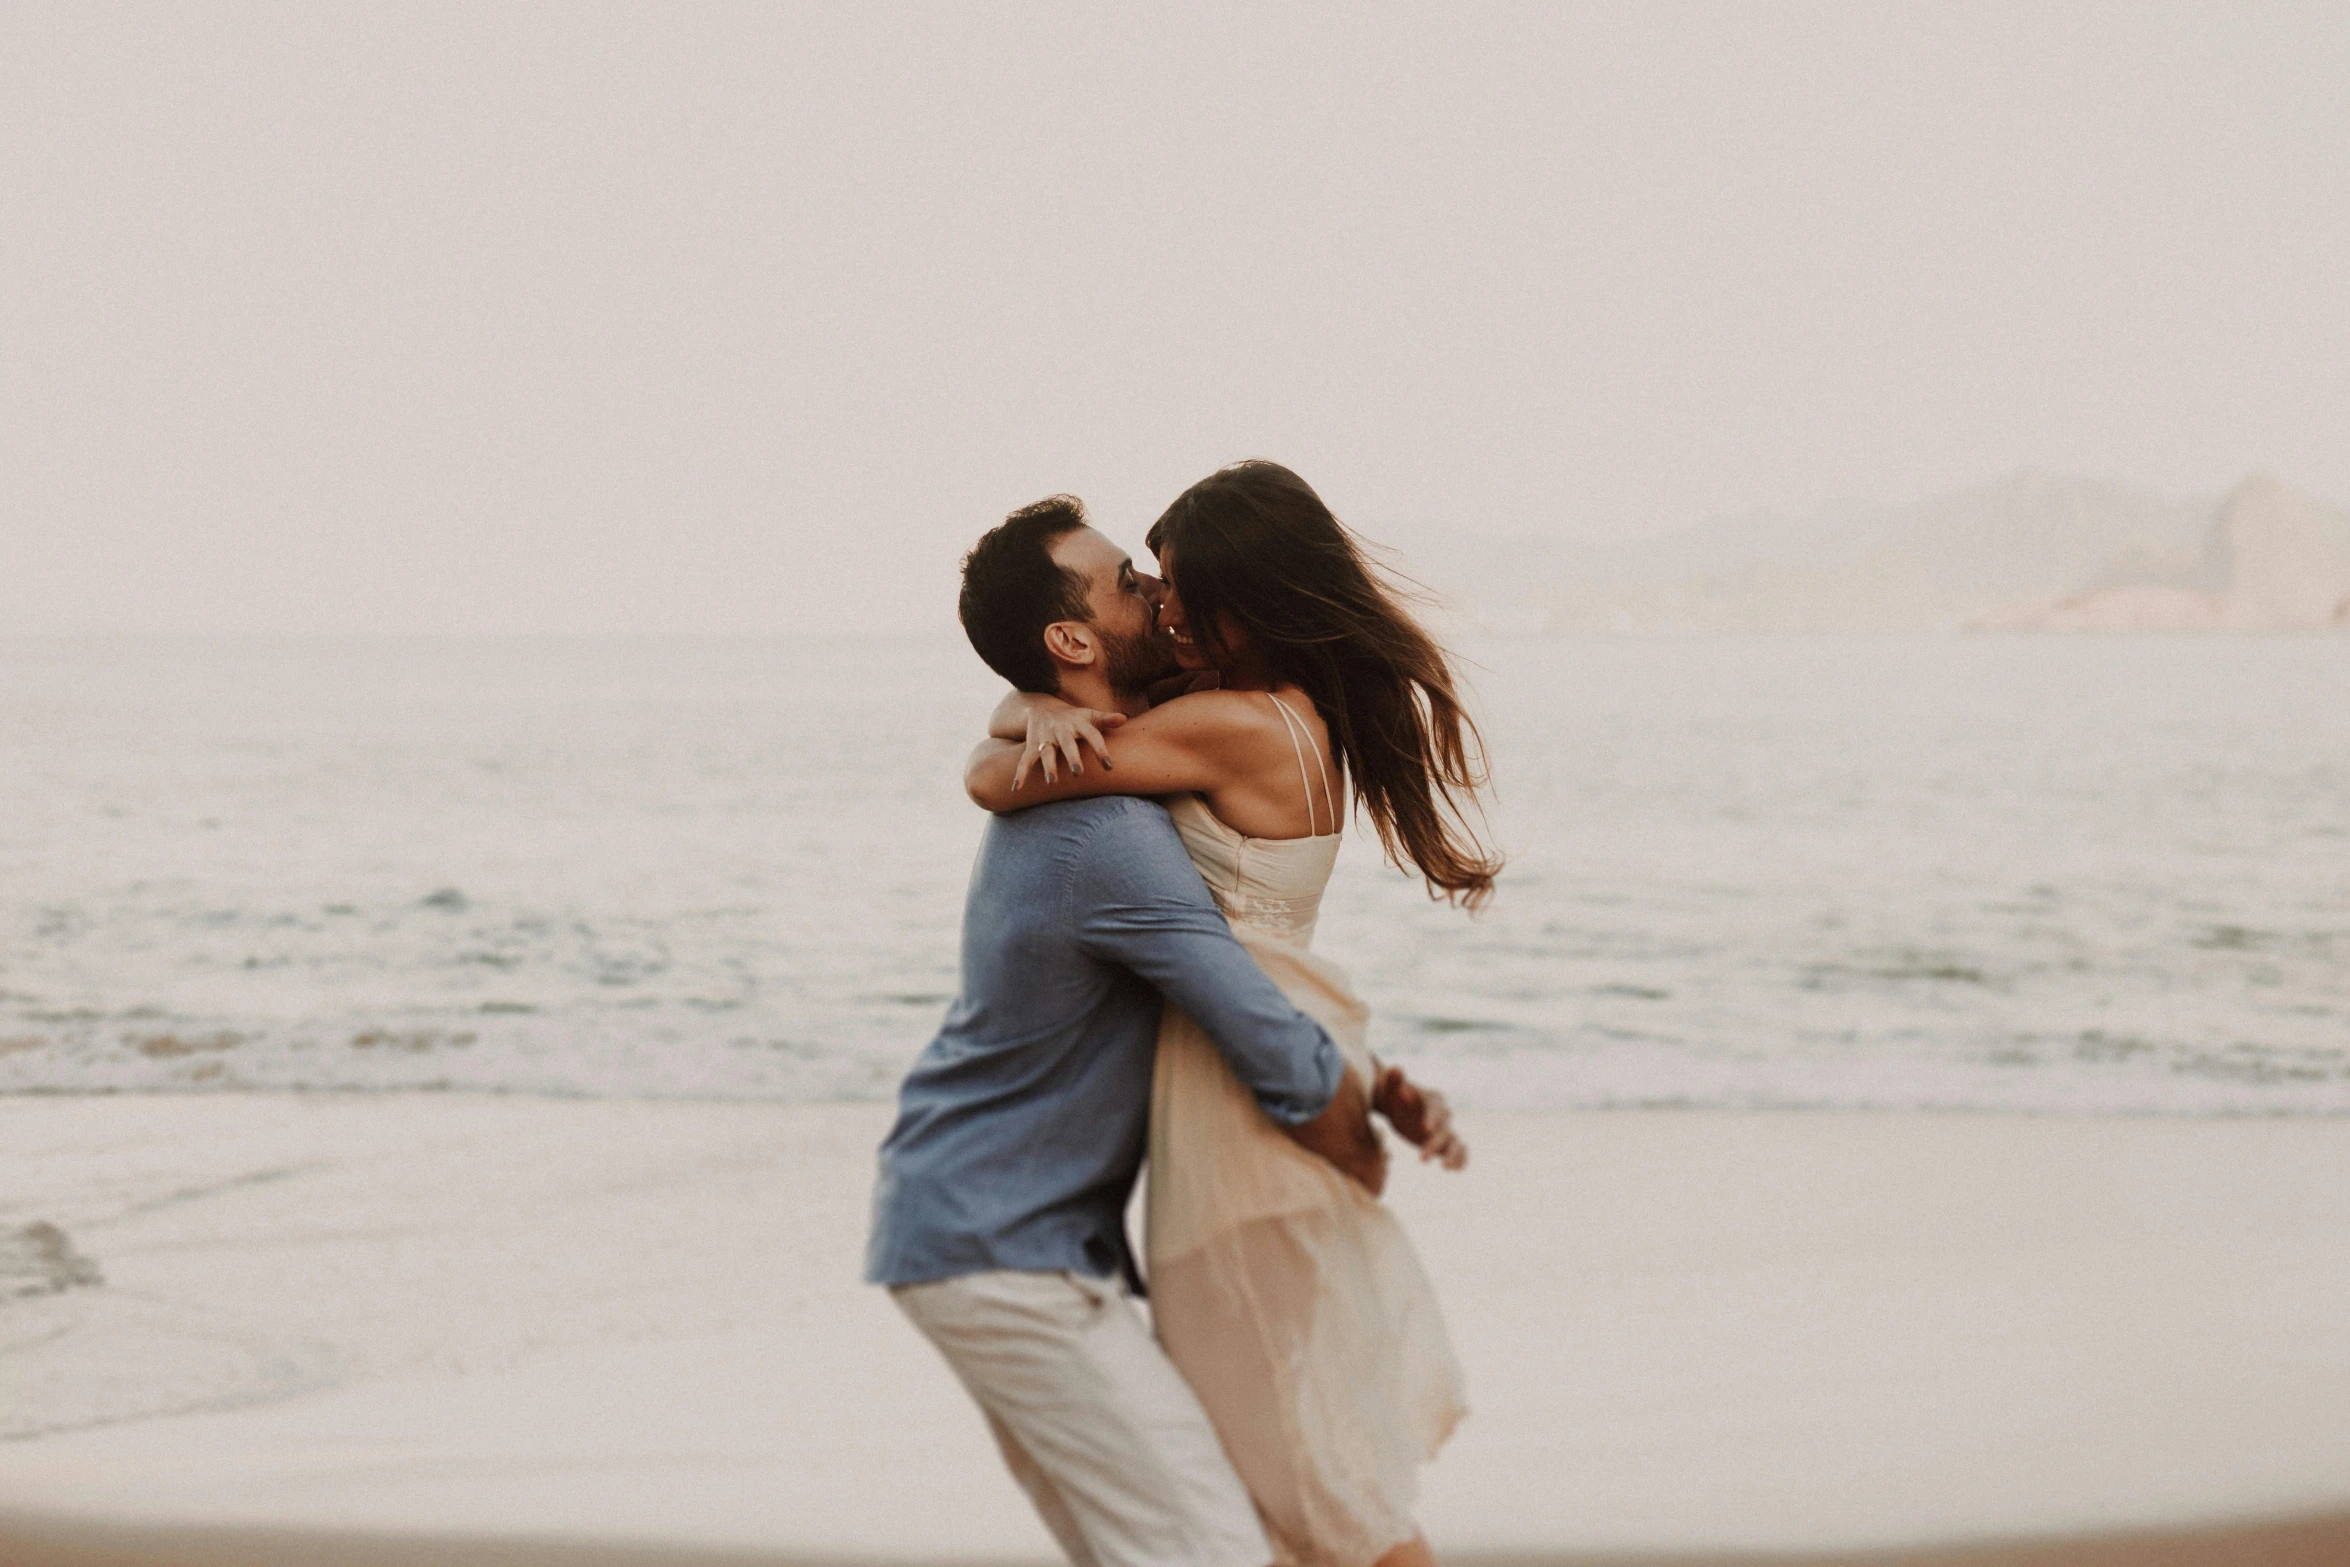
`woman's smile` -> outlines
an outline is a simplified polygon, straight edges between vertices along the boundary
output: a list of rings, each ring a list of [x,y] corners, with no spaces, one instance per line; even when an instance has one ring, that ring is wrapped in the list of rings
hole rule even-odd
[[[1168,640],[1179,664],[1186,670],[1195,671],[1209,667],[1190,630],[1180,599],[1171,582],[1162,575],[1163,586],[1158,607],[1158,628]],[[1161,564],[1163,574],[1166,564],[1162,557]]]

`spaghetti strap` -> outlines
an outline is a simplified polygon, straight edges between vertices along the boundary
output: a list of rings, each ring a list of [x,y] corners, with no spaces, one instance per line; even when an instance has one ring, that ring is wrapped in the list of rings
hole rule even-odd
[[[1319,836],[1319,820],[1315,813],[1315,790],[1305,770],[1305,757],[1308,749],[1312,749],[1316,773],[1320,776],[1322,803],[1332,820],[1332,833],[1338,830],[1338,812],[1326,769],[1318,746],[1308,746],[1304,741],[1304,724],[1279,697],[1267,692],[1268,697],[1279,711],[1289,734],[1300,772],[1301,789],[1309,808],[1309,835]]]

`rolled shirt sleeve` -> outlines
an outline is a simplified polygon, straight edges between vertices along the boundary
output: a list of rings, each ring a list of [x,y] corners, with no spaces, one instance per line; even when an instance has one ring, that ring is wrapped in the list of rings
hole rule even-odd
[[[1278,1123],[1297,1126],[1326,1110],[1344,1075],[1344,1058],[1324,1029],[1292,1004],[1234,937],[1163,812],[1125,814],[1102,823],[1076,861],[1070,889],[1077,939],[1087,951],[1137,973],[1198,1023],[1260,1107]]]

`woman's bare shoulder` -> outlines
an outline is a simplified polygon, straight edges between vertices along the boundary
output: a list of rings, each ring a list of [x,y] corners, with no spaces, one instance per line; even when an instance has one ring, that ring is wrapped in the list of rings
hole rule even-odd
[[[1171,732],[1178,730],[1201,736],[1222,734],[1253,737],[1266,731],[1267,726],[1278,726],[1279,720],[1263,693],[1209,689],[1173,697],[1154,706],[1140,721]]]
[[[1199,761],[1226,779],[1255,775],[1288,756],[1289,748],[1276,711],[1263,693],[1211,689],[1176,697],[1129,721],[1111,740],[1113,758],[1121,746],[1140,741],[1152,745],[1163,745]]]

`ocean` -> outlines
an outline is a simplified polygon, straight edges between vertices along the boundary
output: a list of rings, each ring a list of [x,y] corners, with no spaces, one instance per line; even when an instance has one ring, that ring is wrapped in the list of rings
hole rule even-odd
[[[887,1097],[952,997],[962,890],[981,823],[958,778],[997,685],[958,640],[0,640],[0,1093],[470,1090],[556,1096],[855,1100]],[[1375,1008],[1374,1046],[1472,1106],[1999,1110],[2201,1115],[2350,1113],[2350,638],[1989,637],[1490,640],[1463,648],[1493,754],[1492,828],[1511,861],[1492,909],[1471,919],[1383,863],[1366,824],[1352,829],[1316,938]]]

